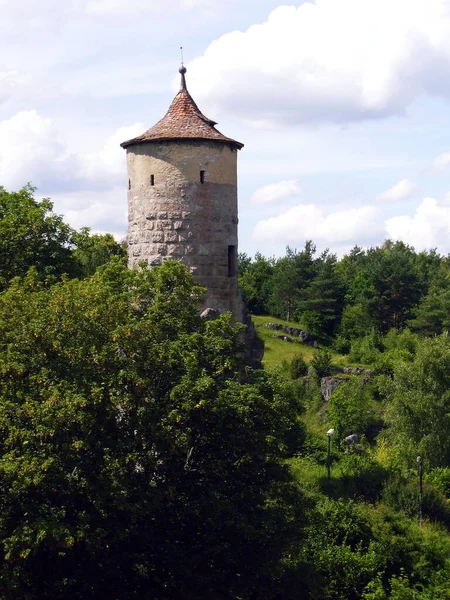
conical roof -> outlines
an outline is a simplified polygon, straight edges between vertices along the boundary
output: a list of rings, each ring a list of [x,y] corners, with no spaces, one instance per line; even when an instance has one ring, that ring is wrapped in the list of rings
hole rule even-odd
[[[157,123],[141,135],[125,142],[120,145],[125,148],[133,144],[172,140],[210,140],[224,143],[238,149],[242,148],[244,144],[225,136],[215,128],[216,123],[202,114],[195,102],[187,90],[185,78],[186,68],[182,66],[179,70],[181,74],[181,85],[180,90],[173,100],[165,116]]]

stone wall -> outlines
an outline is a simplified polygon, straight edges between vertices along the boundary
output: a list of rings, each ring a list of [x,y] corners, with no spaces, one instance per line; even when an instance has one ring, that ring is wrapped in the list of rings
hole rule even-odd
[[[204,306],[222,310],[231,310],[238,321],[242,320],[242,307],[237,285],[236,263],[237,255],[237,152],[225,144],[203,140],[199,141],[166,141],[132,145],[127,150],[129,187],[128,194],[129,219],[128,240],[129,267],[145,260],[151,267],[169,259],[176,259],[187,265],[199,284],[207,288]]]

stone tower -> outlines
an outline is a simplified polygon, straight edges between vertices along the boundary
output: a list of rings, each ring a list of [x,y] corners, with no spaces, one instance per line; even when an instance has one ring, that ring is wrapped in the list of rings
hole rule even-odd
[[[147,260],[149,266],[160,265],[164,260],[175,259],[185,264],[196,279],[207,291],[203,307],[232,311],[236,320],[242,321],[242,304],[237,284],[237,230],[238,218],[237,195],[237,152],[244,145],[226,137],[215,128],[216,123],[203,115],[187,90],[185,77],[186,69],[183,65],[180,69],[181,86],[166,114],[158,123],[141,135],[120,145],[127,150],[128,194],[128,261],[130,267]]]

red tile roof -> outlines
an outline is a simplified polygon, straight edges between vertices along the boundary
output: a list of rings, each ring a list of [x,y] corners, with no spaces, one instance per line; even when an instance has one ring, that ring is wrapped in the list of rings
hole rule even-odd
[[[122,143],[121,146],[125,148],[133,144],[172,140],[208,140],[221,142],[229,145],[234,148],[241,149],[244,144],[225,136],[215,128],[216,123],[202,114],[195,102],[187,90],[184,76],[185,68],[180,68],[181,78],[181,89],[175,97],[170,106],[165,116],[157,123],[143,134],[137,137]]]

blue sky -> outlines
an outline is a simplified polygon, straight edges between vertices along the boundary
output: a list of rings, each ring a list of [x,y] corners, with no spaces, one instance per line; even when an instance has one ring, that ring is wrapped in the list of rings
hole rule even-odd
[[[180,44],[184,47],[188,87],[204,114],[219,122],[218,129],[246,145],[239,155],[240,250],[252,255],[258,250],[267,255],[282,254],[286,245],[301,248],[307,238],[342,255],[355,244],[364,246],[382,243],[386,238],[403,240],[419,249],[436,247],[444,254],[450,250],[450,0],[308,0],[285,6],[274,0],[121,0],[15,0],[0,0],[0,185],[12,190],[32,181],[41,197],[51,197],[60,213],[75,227],[88,226],[95,231],[110,231],[119,237],[126,233],[126,192],[125,153],[118,144],[150,127],[163,116],[177,90]]]

